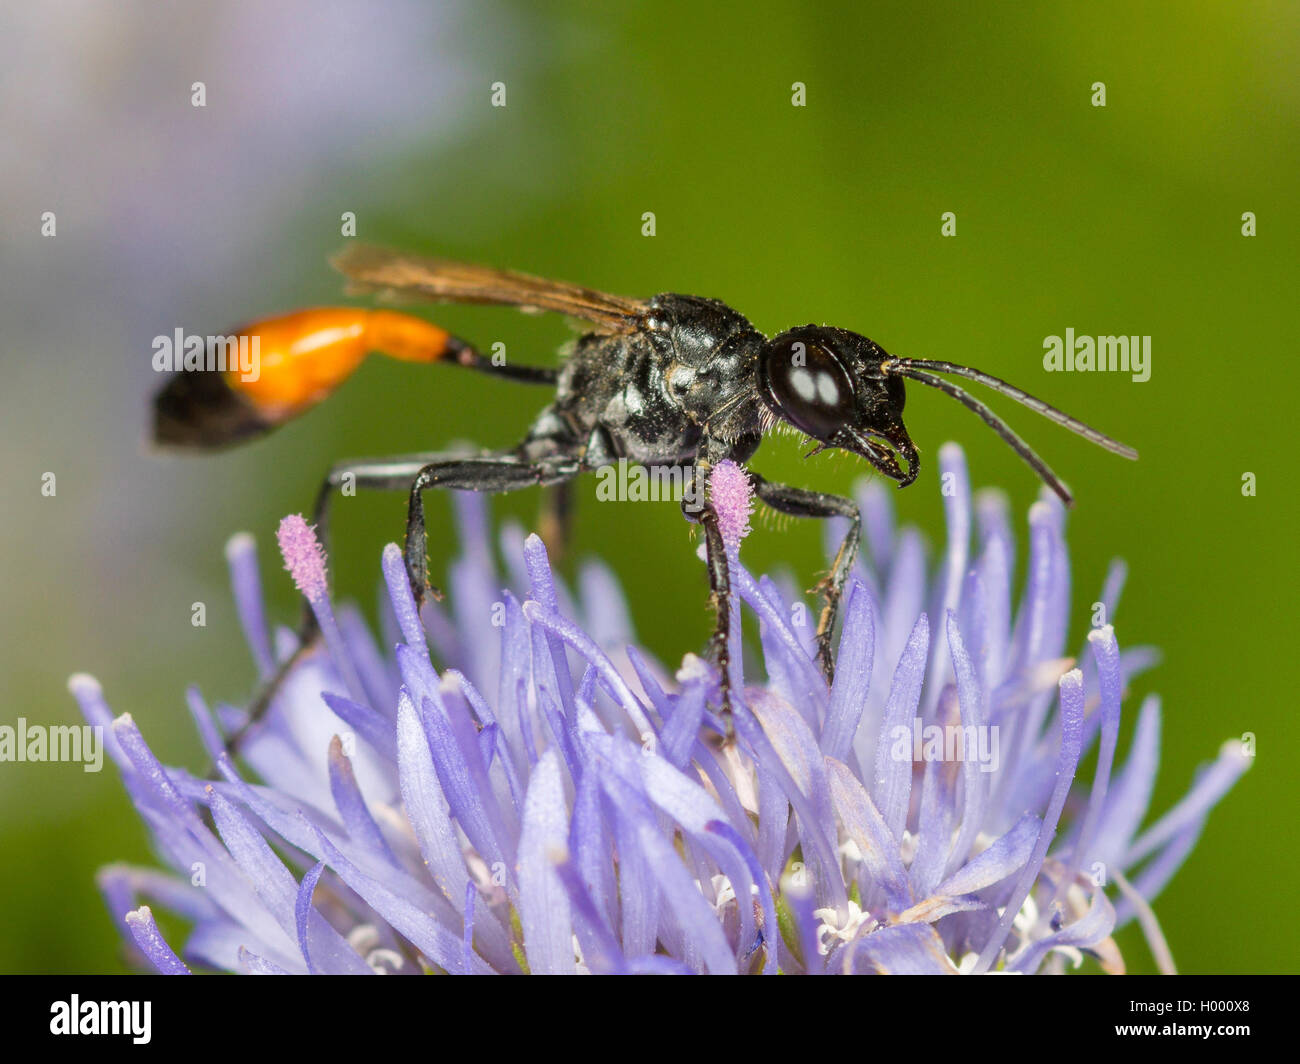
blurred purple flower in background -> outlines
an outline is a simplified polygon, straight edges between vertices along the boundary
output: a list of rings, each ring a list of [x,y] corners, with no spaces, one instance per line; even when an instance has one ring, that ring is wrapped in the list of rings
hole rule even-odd
[[[553,576],[542,541],[508,526],[500,538],[512,591],[501,591],[482,499],[457,495],[463,555],[451,567],[446,604],[417,615],[398,547],[385,549],[384,655],[354,607],[332,611],[315,534],[297,517],[281,525],[281,553],[321,623],[325,645],[293,671],[265,721],[248,733],[242,773],[223,750],[246,716],[190,693],[190,709],[222,779],[211,781],[159,764],[128,714],[113,720],[95,681],[79,675],[70,684],[88,720],[109,730],[108,747],[163,859],[177,874],[110,866],[100,883],[127,936],[159,971],[334,972],[1054,972],[1090,953],[1108,972],[1125,970],[1111,932],[1137,917],[1163,968],[1172,966],[1149,904],[1188,855],[1211,809],[1250,763],[1240,743],[1228,742],[1180,802],[1143,830],[1157,767],[1160,711],[1154,696],[1143,703],[1126,757],[1115,767],[1123,690],[1153,654],[1119,648],[1110,624],[1092,629],[1075,658],[1066,657],[1069,575],[1061,506],[1049,498],[1030,508],[1029,567],[1019,608],[1012,610],[1014,542],[1004,500],[990,493],[972,502],[960,449],[941,450],[949,541],[930,580],[919,534],[895,528],[886,488],[872,482],[861,493],[868,545],[844,603],[835,683],[828,689],[816,664],[808,608],[738,565],[751,500],[736,469],[716,470],[738,596],[757,632],[736,697],[736,744],[721,742],[716,670],[689,653],[673,677],[634,647],[622,596],[609,570],[589,562],[572,596]],[[227,549],[241,617],[262,678],[295,649],[290,632],[267,638],[253,540],[242,534]],[[143,899],[194,922],[181,960],[167,945]],[[1124,574],[1116,565],[1100,598],[1112,615]],[[1095,749],[1097,766],[1089,779],[1077,767]]]
[[[400,212],[405,203],[395,181],[424,152],[449,149],[474,123],[459,93],[473,80],[481,55],[467,5],[400,0],[380,6],[345,0],[236,0],[218,5],[68,0],[54,4],[0,4],[0,267],[6,379],[0,395],[0,495],[23,500],[43,472],[58,473],[58,501],[0,522],[0,556],[10,561],[0,602],[0,679],[12,701],[29,703],[34,720],[47,711],[35,694],[63,680],[70,664],[45,644],[43,634],[60,624],[85,659],[127,676],[184,654],[185,628],[168,623],[167,601],[192,603],[196,581],[186,545],[206,536],[205,509],[190,503],[211,493],[247,501],[252,486],[238,456],[197,483],[182,464],[141,460],[144,399],[159,383],[150,361],[152,339],[183,326],[198,334],[232,326],[231,307],[253,314],[320,297],[317,280],[334,290],[323,255],[339,243],[342,212],[359,212],[364,235],[379,203]],[[24,811],[24,828],[65,823],[88,799],[78,788],[53,788]],[[16,559],[76,555],[97,580]],[[31,781],[0,773],[0,801],[22,802]],[[521,193],[491,216],[498,227],[535,202]],[[497,40],[494,57],[519,72],[513,41]],[[441,218],[439,239],[455,240],[464,230],[459,218]],[[153,550],[139,550],[140,514],[147,514]],[[17,817],[0,830],[0,848],[17,841]],[[192,105],[192,85],[206,86],[206,106]],[[43,233],[46,211],[57,218],[56,237]],[[61,605],[76,597],[83,607],[66,616]],[[111,610],[115,624],[96,623]]]

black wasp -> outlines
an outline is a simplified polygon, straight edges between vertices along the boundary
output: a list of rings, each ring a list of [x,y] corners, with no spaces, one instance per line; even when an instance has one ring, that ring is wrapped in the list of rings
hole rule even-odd
[[[709,652],[720,669],[724,717],[729,712],[729,571],[717,518],[705,491],[709,468],[724,459],[748,463],[766,432],[785,424],[813,439],[816,451],[835,447],[854,453],[903,487],[917,480],[920,458],[902,420],[907,378],[954,397],[990,425],[1068,506],[1071,494],[1044,461],[983,403],[935,373],[958,375],[982,383],[1111,452],[1134,459],[1137,452],[996,377],[948,362],[893,357],[864,336],[839,328],[805,324],[768,340],[739,313],[717,300],[666,292],[643,302],[513,272],[353,245],[333,260],[357,291],[440,302],[506,305],[533,312],[554,311],[589,324],[560,369],[496,364],[472,345],[421,319],[391,310],[340,307],[305,310],[243,326],[236,335],[258,338],[260,373],[199,369],[174,376],[155,398],[154,436],[162,444],[203,448],[231,444],[266,432],[323,399],[372,352],[419,363],[445,361],[506,378],[550,386],[555,394],[516,447],[472,456],[432,453],[335,465],[320,488],[313,517],[324,541],[332,493],[349,473],[357,487],[409,493],[404,560],[417,602],[428,592],[424,492],[432,487],[500,493],[535,486],[558,486],[622,459],[648,466],[686,468],[702,506],[687,516],[703,525],[715,623]],[[817,633],[818,658],[828,680],[832,674],[831,638],[835,611],[859,547],[861,515],[850,499],[771,482],[750,472],[756,497],[777,511],[803,517],[848,519],[848,530],[827,575],[815,589],[823,597]],[[253,720],[265,706],[295,655],[253,705]],[[314,641],[314,620],[305,615],[302,648]]]

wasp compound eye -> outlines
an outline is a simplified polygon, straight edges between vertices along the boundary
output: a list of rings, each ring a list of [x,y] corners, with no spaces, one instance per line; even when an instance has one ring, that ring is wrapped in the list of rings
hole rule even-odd
[[[760,381],[764,398],[777,414],[808,435],[827,444],[854,419],[854,387],[848,371],[832,349],[813,339],[789,334],[777,338],[763,350],[759,367]]]

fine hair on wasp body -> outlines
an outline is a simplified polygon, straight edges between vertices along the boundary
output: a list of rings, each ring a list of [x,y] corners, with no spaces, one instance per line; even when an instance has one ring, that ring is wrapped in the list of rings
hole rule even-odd
[[[556,488],[552,522],[561,528],[568,508],[564,487],[579,475],[622,463],[689,469],[698,506],[682,507],[688,519],[702,526],[715,622],[708,653],[719,669],[719,702],[725,735],[732,737],[728,639],[731,581],[717,514],[707,498],[708,471],[723,459],[748,464],[766,432],[789,427],[813,440],[813,454],[833,447],[856,455],[903,488],[917,480],[921,458],[903,422],[906,380],[916,381],[955,399],[987,423],[1068,506],[1074,501],[1068,489],[1040,457],[983,402],[945,378],[955,375],[985,386],[1115,454],[1134,459],[1137,452],[999,378],[952,362],[894,357],[865,336],[840,328],[805,324],[768,339],[737,311],[715,299],[672,293],[637,300],[513,272],[352,244],[332,260],[356,292],[437,302],[504,306],[564,314],[584,325],[561,368],[498,364],[471,344],[416,316],[390,309],[335,307],[302,310],[252,323],[234,332],[260,339],[261,371],[256,380],[205,370],[175,374],[155,397],[153,436],[162,445],[205,450],[257,438],[322,401],[372,352],[411,362],[446,362],[494,376],[550,387],[552,396],[513,448],[475,454],[435,452],[336,465],[327,473],[317,494],[313,520],[325,542],[331,498],[347,475],[355,488],[408,493],[404,559],[416,603],[437,590],[428,586],[423,492],[433,488],[501,493],[537,486]],[[818,659],[829,682],[833,672],[831,645],[835,613],[860,544],[861,520],[856,504],[845,497],[772,482],[750,470],[754,494],[770,508],[790,516],[847,519],[847,531],[830,569],[815,589],[823,599],[816,632]],[[289,670],[318,635],[309,609],[300,628],[300,651],[285,662],[249,708],[255,723]]]

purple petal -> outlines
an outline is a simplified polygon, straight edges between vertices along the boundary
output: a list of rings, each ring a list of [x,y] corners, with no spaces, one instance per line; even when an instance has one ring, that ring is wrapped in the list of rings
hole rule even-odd
[[[946,897],[955,897],[973,893],[1003,881],[1025,866],[1032,854],[1034,845],[1041,831],[1041,821],[1033,814],[1025,813],[1012,829],[996,840],[939,885],[933,893]]]
[[[1224,744],[1217,759],[1201,772],[1190,792],[1133,843],[1124,857],[1125,868],[1139,861],[1204,817],[1250,766],[1252,759],[1239,741],[1233,740]]]
[[[506,745],[511,754],[516,771],[520,773],[536,758],[530,758],[527,753],[532,739],[532,722],[523,692],[531,681],[530,668],[530,627],[515,596],[506,590],[503,595],[503,621],[501,633],[501,660],[496,717],[501,726]]]
[[[398,770],[404,807],[413,829],[426,865],[440,891],[453,904],[464,896],[468,878],[460,846],[434,766],[426,735],[418,720],[410,697],[404,691],[399,701],[397,733]]]
[[[1098,835],[1093,848],[1099,859],[1107,863],[1117,863],[1129,845],[1148,809],[1159,763],[1160,719],[1159,698],[1153,695],[1144,700],[1124,768],[1109,791]]]
[[[348,835],[353,841],[376,857],[396,867],[400,867],[369,810],[358,786],[351,762],[344,753],[341,739],[336,735],[331,742],[328,753],[330,787],[336,807]]]
[[[925,759],[916,831],[915,852],[909,867],[909,875],[913,892],[923,898],[932,893],[944,874],[950,847],[956,828],[957,806],[957,775],[944,760]],[[944,690],[937,712],[936,722],[950,728],[958,720],[956,692],[949,684]]]
[[[925,610],[926,567],[925,552],[919,533],[914,528],[907,528],[901,534],[881,601],[881,622],[878,626],[877,659],[872,672],[881,677],[887,670],[892,671],[904,653],[918,618]]]
[[[439,703],[426,696],[422,701],[420,715],[443,794],[449,802],[453,815],[473,845],[489,864],[498,863],[507,868],[504,832],[488,778],[474,738],[470,737],[470,757],[462,747],[453,722]]]
[[[555,618],[559,618],[559,607],[555,585],[545,545],[539,536],[532,534],[527,537],[524,550],[526,567],[529,575],[531,597],[546,613]],[[573,693],[568,661],[559,630],[548,626],[545,635],[552,661],[554,678],[562,706],[567,714],[573,712]],[[573,632],[587,638],[576,626],[569,625]],[[527,603],[524,614],[536,623],[536,618],[528,614]]]
[[[366,698],[364,703],[368,708],[372,706],[391,725],[391,715],[394,711],[397,680],[394,671],[383,657],[360,610],[349,603],[339,608],[338,619],[341,633],[348,647]]]
[[[251,651],[261,680],[268,680],[275,670],[266,621],[255,541],[250,533],[237,533],[228,540],[225,549],[230,575],[230,580],[237,613],[246,641]]]
[[[997,493],[981,493],[976,506],[980,531],[981,553],[976,569],[980,586],[984,593],[985,626],[984,631],[984,683],[987,688],[993,677],[1004,677],[1009,648],[1011,625],[1011,585],[1014,562],[1014,547],[1004,497]]]
[[[113,733],[114,718],[103,697],[101,686],[95,678],[85,673],[77,673],[69,677],[67,686],[70,693],[74,696],[83,715],[89,725],[101,729],[105,750],[124,776],[132,771],[131,764]]]
[[[894,837],[900,838],[906,825],[913,771],[911,748],[912,725],[917,713],[929,642],[929,628],[927,616],[922,613],[916,621],[904,652],[898,661],[877,741],[873,793],[885,822]],[[908,757],[904,758],[894,756],[897,739],[905,732],[907,736]]]
[[[406,569],[401,547],[390,543],[383,550],[381,567],[388,590],[390,602],[405,644],[422,652],[426,650],[426,638],[410,587],[410,579]]]
[[[879,974],[921,975],[947,975],[958,974],[944,948],[942,940],[934,929],[928,924],[913,923],[880,929],[860,939],[847,952],[844,962],[846,972],[860,972],[865,970]]]
[[[660,917],[663,900],[659,879],[651,861],[638,841],[633,825],[627,817],[620,814],[611,802],[611,816],[615,847],[619,855],[618,890],[622,920],[621,941],[626,955],[633,959],[654,953],[659,935]],[[607,794],[608,788],[604,784],[601,790]]]
[[[760,694],[752,699],[751,711],[763,730],[758,733],[749,723],[749,712],[741,705],[736,714],[737,728],[765,768],[774,775],[797,815],[800,839],[805,853],[818,873],[815,889],[820,900],[842,912],[847,903],[847,896],[836,852],[834,833],[834,814],[825,762],[815,738],[802,716],[774,697]]]
[[[289,955],[280,954],[265,945],[243,925],[227,920],[204,922],[196,926],[186,943],[184,951],[197,965],[230,972],[246,972],[250,970],[242,959],[245,953],[264,963],[268,969],[253,974],[302,974],[305,970],[296,949]]]
[[[241,945],[238,949],[238,960],[239,966],[246,974],[270,976],[286,976],[294,974],[281,966],[259,955],[253,953]]]
[[[464,897],[464,922],[462,938],[462,967],[459,974],[472,975],[474,966],[473,962],[474,950],[473,946],[475,909],[478,892],[476,885],[471,881],[466,882]]]
[[[872,597],[866,586],[856,579],[851,579],[845,603],[834,679],[825,724],[821,734],[821,750],[827,756],[843,762],[847,759],[868,699],[875,647]]]
[[[367,902],[392,928],[408,938],[430,961],[449,972],[463,968],[463,944],[460,935],[454,934],[440,924],[434,915],[423,911],[391,890],[377,879],[366,874],[345,858],[323,833],[313,827],[323,854],[342,880]],[[474,972],[487,974],[490,970],[483,960],[474,956]]]
[[[615,910],[615,892],[612,853],[602,817],[600,790],[596,772],[587,766],[578,780],[568,845],[574,857],[576,871],[607,925],[611,927]]]
[[[1036,503],[1030,510],[1030,552],[1028,576],[1020,608],[1017,613],[1013,641],[1011,672],[1020,672],[1030,665],[1048,656],[1042,649],[1046,641],[1052,581],[1052,526],[1048,509]]]
[[[960,722],[966,736],[988,734],[989,725],[984,695],[952,611],[946,615],[949,649],[957,682]],[[984,822],[991,781],[990,774],[968,748],[962,766],[964,801],[960,816],[961,827],[948,859],[948,869],[955,868],[966,860]]]
[[[652,877],[668,908],[673,912],[687,948],[686,963],[694,968],[696,963],[714,974],[735,974],[737,964],[721,927],[711,907],[671,846],[660,834],[654,819],[625,784],[613,776],[602,777],[602,786],[612,802],[615,817],[623,830],[619,833],[620,853],[637,852],[641,858],[632,875]]]
[[[1082,917],[1051,935],[1029,944],[1016,955],[1008,960],[1007,970],[1033,974],[1051,949],[1066,947],[1087,948],[1096,944],[1110,935],[1116,924],[1116,913],[1104,893],[1099,889],[1093,892],[1089,910]]]
[[[303,876],[295,901],[295,916],[299,946],[310,974],[321,974],[321,970],[315,964],[311,956],[309,936],[310,918],[313,912],[312,899],[317,884],[325,868],[324,862],[318,862]]]
[[[598,634],[602,647],[608,650],[631,643],[634,637],[625,598],[617,578],[607,565],[592,559],[584,563],[579,572],[579,586],[584,626],[588,631]]]
[[[556,864],[556,871],[568,892],[574,916],[575,932],[588,968],[594,974],[624,974],[629,970],[625,957],[603,914],[597,907],[572,861],[566,860]]]
[[[781,647],[785,654],[785,659],[792,674],[796,672],[801,677],[797,684],[809,701],[809,714],[819,707],[825,705],[828,695],[824,677],[819,668],[790,626],[788,612],[774,606],[748,571],[742,566],[732,566],[732,585],[742,601],[753,609],[775,639],[768,645]]]
[[[277,948],[289,947],[289,956],[293,953],[292,942],[262,906],[249,883],[225,848],[215,838],[173,784],[163,767],[155,758],[129,716],[125,714],[114,722],[113,731],[135,771],[132,778],[140,785],[146,806],[141,809],[154,829],[159,842],[167,849],[179,867],[188,868],[197,863],[203,866],[212,898],[227,914],[237,914],[261,940],[278,944]]]
[[[928,612],[937,617],[943,617],[957,609],[968,562],[971,520],[971,504],[969,478],[964,456],[960,447],[953,443],[946,443],[939,450],[939,470],[943,486],[942,494],[947,532],[945,551]],[[928,720],[933,714],[949,665],[947,642],[948,628],[946,624],[936,631],[925,689],[927,693],[921,715]]]
[[[819,949],[819,920],[814,914],[817,907],[816,901],[807,886],[788,881],[782,883],[782,897],[795,929],[798,950],[806,973],[812,975],[825,974],[825,961]]]
[[[517,859],[519,882],[519,914],[524,936],[524,947],[530,971],[535,974],[571,974],[575,971],[572,920],[568,894],[554,866],[567,855],[568,819],[559,754],[552,749],[541,755],[530,780],[524,806],[523,824]]]
[[[298,889],[295,901],[295,920],[299,945],[309,971],[313,974],[331,973],[344,974],[373,974],[372,970],[312,906],[313,893],[325,867],[324,862],[318,862],[305,875]]]
[[[998,955],[1015,918],[1033,886],[1056,830],[1060,815],[1072,784],[1080,752],[1084,711],[1084,698],[1081,673],[1075,668],[1060,680],[1061,742],[1057,765],[1057,784],[1054,790],[1033,850],[1019,881],[1008,902],[996,930],[979,956],[975,969],[977,973],[986,972]]]
[[[684,769],[689,761],[691,752],[703,721],[707,699],[707,691],[703,683],[688,683],[674,701],[671,715],[667,719],[660,738],[660,752],[665,759],[679,769]]]
[[[104,895],[110,911],[117,920],[122,920],[126,912],[135,907],[135,898],[146,898],[169,911],[195,922],[217,918],[219,911],[205,891],[185,879],[152,869],[137,868],[119,864],[103,867],[96,875],[96,884]]]
[[[878,573],[887,572],[892,564],[895,519],[892,494],[879,481],[866,479],[859,482],[860,488],[857,499],[862,515],[865,543],[873,565]]]
[[[302,909],[302,892],[287,869],[262,836],[235,806],[214,791],[211,804],[214,820],[228,848],[255,887],[260,898],[290,941],[301,948],[304,927],[310,938],[314,962],[324,971],[359,974],[369,972],[364,962],[339,934],[320,915],[310,908],[310,891],[307,892],[306,909]],[[304,952],[304,965],[308,955]]]
[[[394,762],[396,753],[392,722],[367,705],[362,705],[337,694],[322,691],[321,697],[338,718],[350,727],[374,750],[390,762]]]
[[[217,727],[197,686],[191,685],[186,691],[187,704],[206,753],[215,761],[225,750],[225,744]]]
[[[764,974],[775,975],[780,971],[780,956],[781,937],[775,911],[775,902],[770,885],[757,858],[744,839],[730,824],[724,821],[714,820],[705,826],[708,832],[721,838],[744,862],[751,882],[757,887],[763,919],[760,931],[761,941],[755,943],[755,948],[764,943],[767,949]],[[732,873],[731,880],[733,884],[745,882]],[[738,898],[746,896],[738,890]],[[711,848],[713,853],[720,853],[716,848]]]
[[[899,851],[898,841],[888,827],[862,784],[844,764],[828,757],[826,761],[832,795],[838,816],[845,832],[857,846],[872,882],[883,887],[891,911],[900,912],[911,904],[913,899]]]
[[[1093,842],[1105,806],[1120,724],[1122,689],[1119,662],[1119,649],[1111,626],[1107,625],[1090,633],[1088,637],[1097,662],[1100,686],[1100,741],[1093,783],[1087,806],[1082,817],[1077,838],[1058,892],[1060,898],[1090,855]]]
[[[524,603],[523,611],[526,618],[544,629],[558,640],[571,646],[595,667],[631,720],[638,736],[654,731],[639,702],[607,657],[585,633],[573,623],[546,609],[542,603],[534,601]]]
[[[1164,847],[1146,865],[1132,886],[1133,891],[1148,903],[1156,898],[1170,879],[1182,865],[1198,841],[1206,823],[1206,816],[1184,824],[1179,834],[1172,837]],[[1121,903],[1118,919],[1122,923],[1134,916],[1135,908],[1130,899],[1126,898]]]
[[[160,973],[166,975],[188,975],[193,973],[171,949],[161,934],[154,920],[151,910],[148,906],[142,906],[138,909],[127,913],[124,919],[137,946]]]
[[[1121,559],[1115,559],[1111,564],[1106,577],[1100,599],[1105,608],[1105,618],[1113,620],[1122,591],[1127,579],[1128,571],[1127,564]]]

